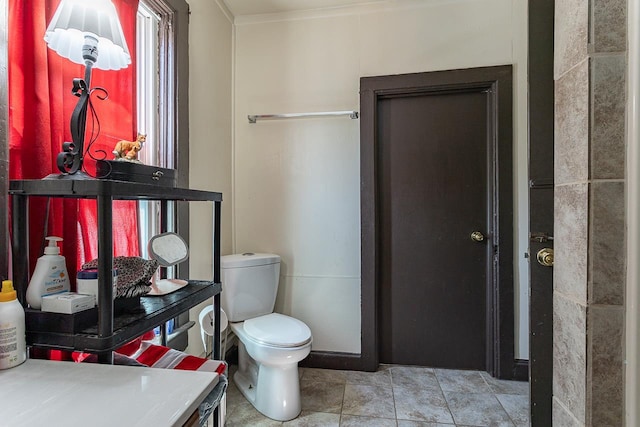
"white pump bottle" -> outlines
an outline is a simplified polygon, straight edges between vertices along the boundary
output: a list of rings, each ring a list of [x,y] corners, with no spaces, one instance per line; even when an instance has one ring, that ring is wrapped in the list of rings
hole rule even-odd
[[[63,238],[51,236],[46,238],[49,242],[44,251],[44,255],[38,258],[36,266],[32,277],[27,288],[26,299],[31,308],[36,309],[40,309],[43,296],[70,291],[70,281],[66,266],[65,258],[60,255],[60,249],[57,244]]]
[[[9,280],[3,280],[0,292],[0,369],[5,369],[13,367],[23,363],[26,359],[25,324],[25,313],[23,307],[16,299],[17,294],[13,287],[13,283]]]

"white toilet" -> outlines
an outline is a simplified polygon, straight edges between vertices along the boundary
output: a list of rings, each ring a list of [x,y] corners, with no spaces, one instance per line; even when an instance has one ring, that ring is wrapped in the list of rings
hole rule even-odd
[[[239,365],[234,380],[239,389],[258,411],[270,418],[280,421],[290,420],[298,416],[301,410],[298,362],[302,360],[310,353],[312,339],[311,332],[307,325],[300,320],[280,314],[273,313],[279,280],[280,260],[279,255],[259,253],[246,253],[221,257],[221,275],[222,283],[221,304],[229,320],[229,326],[239,340]]]

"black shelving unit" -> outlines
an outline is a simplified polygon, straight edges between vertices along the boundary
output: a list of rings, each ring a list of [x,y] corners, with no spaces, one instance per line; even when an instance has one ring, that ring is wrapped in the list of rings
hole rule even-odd
[[[220,220],[222,193],[110,180],[88,179],[66,179],[61,175],[58,179],[30,180],[10,180],[9,193],[12,199],[12,229],[13,275],[19,301],[26,307],[25,294],[29,282],[28,233],[29,197],[84,198],[97,200],[98,251],[98,278],[99,282],[97,324],[85,327],[77,332],[27,330],[27,343],[32,346],[97,353],[100,363],[113,363],[113,350],[153,328],[160,325],[213,296],[215,323],[212,358],[220,359]],[[112,204],[113,200],[160,200],[165,208],[167,201],[208,201],[214,203],[214,276],[212,282],[192,281],[185,287],[168,295],[141,297],[139,310],[114,314],[112,271],[113,260],[112,219]]]

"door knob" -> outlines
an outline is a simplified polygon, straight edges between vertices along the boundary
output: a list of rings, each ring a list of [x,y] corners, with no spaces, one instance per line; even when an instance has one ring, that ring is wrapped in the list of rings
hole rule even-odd
[[[473,241],[480,242],[484,240],[484,235],[479,231],[475,231],[471,233],[470,237]]]
[[[537,259],[538,263],[544,266],[548,267],[552,267],[554,262],[554,253],[552,248],[541,248],[537,253]]]

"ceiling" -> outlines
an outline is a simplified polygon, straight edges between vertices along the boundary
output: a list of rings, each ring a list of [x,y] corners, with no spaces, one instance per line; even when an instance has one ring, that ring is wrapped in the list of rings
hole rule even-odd
[[[321,9],[350,6],[368,3],[379,3],[387,0],[223,0],[228,8],[234,16],[261,14],[288,12],[306,10]]]

